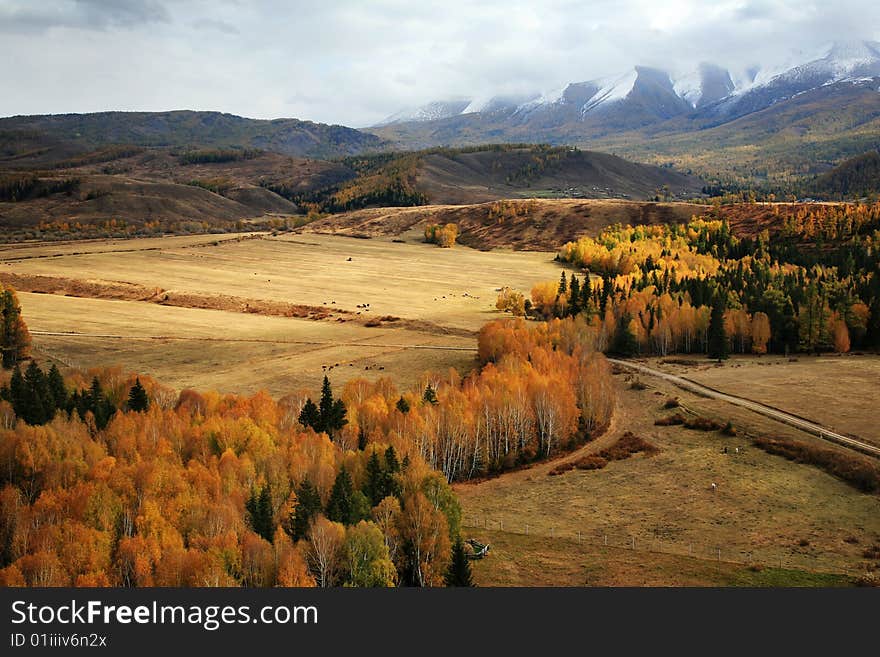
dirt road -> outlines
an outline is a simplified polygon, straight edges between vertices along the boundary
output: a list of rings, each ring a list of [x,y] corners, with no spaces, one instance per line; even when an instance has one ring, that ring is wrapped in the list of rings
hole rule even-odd
[[[614,359],[608,359],[613,363],[636,372],[666,380],[681,388],[705,397],[720,400],[747,409],[764,416],[781,422],[815,435],[824,440],[876,457],[880,458],[880,448],[856,438],[839,433],[814,422],[785,411],[745,398],[725,393],[680,376],[671,374],[629,361]]]

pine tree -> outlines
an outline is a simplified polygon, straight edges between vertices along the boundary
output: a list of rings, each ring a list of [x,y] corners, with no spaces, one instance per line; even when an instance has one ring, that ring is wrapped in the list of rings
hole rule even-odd
[[[462,540],[458,537],[452,547],[451,561],[444,578],[446,586],[451,587],[473,587],[474,585],[469,561],[466,554]]]
[[[250,525],[254,532],[266,540],[272,542],[274,535],[274,527],[270,488],[268,484],[261,489],[259,495],[253,488],[245,505],[249,518]]]
[[[56,409],[66,409],[68,405],[68,394],[64,380],[57,366],[53,363],[48,375],[48,384]]]
[[[610,277],[606,275],[603,278],[603,283],[600,295],[600,314],[604,315],[606,310],[608,301],[612,293],[612,288],[613,284]]]
[[[567,289],[567,279],[564,270],[561,274],[557,294],[561,296],[566,293]]]
[[[358,432],[358,450],[362,451],[366,449],[367,443],[367,436],[365,431],[363,427],[359,427]]]
[[[307,428],[310,427],[317,432],[321,432],[320,425],[320,414],[318,408],[310,398],[306,400],[306,401],[300,413],[298,420],[301,425]]]
[[[320,424],[321,428],[315,430],[324,431],[330,435],[332,428],[327,424],[333,414],[333,408],[334,402],[331,385],[327,376],[325,375],[323,380],[321,397],[318,405],[320,417]]]
[[[727,333],[724,324],[724,304],[720,297],[717,296],[712,306],[708,331],[708,356],[712,359],[723,360],[729,358],[729,346]]]
[[[140,382],[137,376],[135,383],[130,389],[128,399],[128,406],[131,411],[140,412],[144,412],[148,410],[150,401],[145,389]]]
[[[592,296],[592,291],[589,272],[584,277],[583,285],[581,287],[581,293],[580,306],[581,312],[586,313],[588,320],[594,312],[594,308]]]
[[[296,503],[291,524],[293,540],[298,540],[306,538],[312,521],[317,514],[321,512],[322,508],[320,496],[317,490],[311,483],[309,479],[305,478],[296,489]]]
[[[116,411],[115,405],[107,399],[97,377],[94,377],[90,388],[82,397],[84,409],[80,413],[84,418],[85,412],[92,411],[95,421],[95,425],[98,430],[105,428]]]
[[[570,284],[570,289],[568,314],[574,316],[580,313],[581,307],[580,285],[578,279],[572,273]]]
[[[23,375],[18,364],[15,364],[10,381],[9,392],[10,402],[16,415],[20,418],[24,419],[25,408],[27,401],[27,390]]]
[[[402,395],[397,402],[396,405],[397,410],[403,414],[408,414],[410,410],[410,406],[406,399]]]
[[[385,470],[382,466],[377,451],[373,451],[367,463],[366,470],[366,479],[364,492],[370,501],[372,506],[377,505],[387,495]]]
[[[334,433],[342,429],[348,422],[346,417],[347,411],[344,402],[340,399],[335,399],[332,405],[330,415],[325,421],[325,425],[328,435],[332,438]]]
[[[338,473],[333,486],[326,510],[326,515],[329,520],[346,524],[351,524],[353,505],[353,484],[350,476],[344,464]]]
[[[438,400],[434,388],[428,383],[423,394],[423,401],[434,405],[438,404]]]
[[[397,458],[396,452],[393,446],[389,446],[386,450],[385,455],[384,483],[383,486],[383,497],[388,496],[400,497],[401,493],[400,484],[396,476],[401,470],[401,466]]]
[[[55,411],[54,401],[50,392],[47,379],[45,375],[36,362],[32,360],[29,365],[24,375],[24,387],[25,393],[21,416],[27,424],[38,425],[46,423],[54,417]]]
[[[636,337],[633,333],[630,325],[632,321],[632,316],[628,313],[623,313],[618,320],[616,326],[610,352],[613,354],[626,358],[634,356],[638,351],[638,342]]]

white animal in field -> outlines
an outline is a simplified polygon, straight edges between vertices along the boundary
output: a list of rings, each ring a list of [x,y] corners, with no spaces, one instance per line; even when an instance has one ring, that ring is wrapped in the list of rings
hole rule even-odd
[[[717,484],[714,482],[712,482],[710,486],[711,491],[714,492],[717,490]]]

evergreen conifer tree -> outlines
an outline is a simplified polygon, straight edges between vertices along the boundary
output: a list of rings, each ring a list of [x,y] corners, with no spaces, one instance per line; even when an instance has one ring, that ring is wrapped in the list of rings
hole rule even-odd
[[[148,410],[149,406],[149,398],[144,388],[137,377],[135,383],[130,389],[128,399],[128,406],[130,410],[138,412],[144,412]]]
[[[724,324],[724,303],[717,295],[712,306],[708,331],[708,356],[713,359],[722,360],[729,358],[729,346],[727,333]]]
[[[306,538],[309,528],[314,517],[321,512],[322,507],[320,496],[317,490],[311,483],[309,479],[305,478],[296,489],[296,503],[291,524],[292,530],[292,539],[297,540]]]
[[[459,536],[452,547],[451,561],[444,578],[445,582],[448,587],[474,587],[470,565],[464,547],[462,540]]]
[[[346,524],[351,524],[353,505],[353,484],[350,476],[344,464],[338,473],[333,486],[326,510],[326,515],[329,520]]]

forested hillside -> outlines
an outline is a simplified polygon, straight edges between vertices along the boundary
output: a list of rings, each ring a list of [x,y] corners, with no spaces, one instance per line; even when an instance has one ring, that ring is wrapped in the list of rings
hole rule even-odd
[[[725,358],[731,353],[846,351],[880,347],[880,263],[875,245],[880,237],[880,206],[875,205],[817,206],[788,217],[773,236],[766,230],[753,237],[736,237],[724,219],[696,219],[685,225],[611,227],[595,238],[585,237],[561,247],[558,258],[590,273],[581,277],[562,275],[561,279],[535,285],[529,299],[519,301],[515,291],[505,291],[499,299],[499,307],[543,317],[580,317],[593,329],[591,339],[595,349],[625,356],[640,354],[705,353],[714,358]]]

